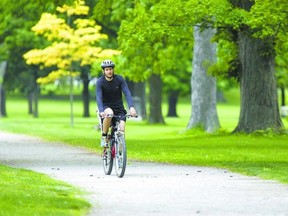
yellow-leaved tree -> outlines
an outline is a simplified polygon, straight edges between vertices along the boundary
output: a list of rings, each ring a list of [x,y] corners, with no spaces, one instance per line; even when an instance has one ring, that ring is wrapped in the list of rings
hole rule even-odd
[[[59,15],[47,13],[43,13],[38,23],[31,29],[38,35],[44,36],[50,43],[50,45],[43,49],[33,49],[23,55],[27,64],[31,64],[40,65],[40,68],[50,67],[54,67],[57,69],[50,72],[47,76],[38,78],[37,82],[40,84],[45,84],[53,82],[63,77],[70,77],[70,108],[71,126],[73,126],[73,78],[81,74],[81,68],[92,65],[97,59],[106,58],[119,54],[119,51],[101,48],[99,44],[100,41],[107,38],[107,35],[100,33],[101,27],[93,20],[82,17],[88,16],[89,8],[83,0],[76,0],[72,6],[64,5],[61,7],[57,7]],[[89,106],[89,94],[86,98],[88,99],[88,106],[86,102],[87,110]],[[85,99],[84,102],[85,107]]]

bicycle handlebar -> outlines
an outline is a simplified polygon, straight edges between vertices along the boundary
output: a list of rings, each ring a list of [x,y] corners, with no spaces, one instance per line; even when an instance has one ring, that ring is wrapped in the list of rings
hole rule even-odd
[[[125,117],[130,118],[131,117],[138,118],[138,116],[133,116],[130,114],[126,114],[122,116],[120,115],[109,114],[105,116],[107,117],[111,117],[120,118]]]
[[[108,117],[110,117],[113,118],[111,117],[120,118],[124,117],[131,118],[129,117],[138,118],[138,116],[133,116],[130,114],[120,115],[108,114],[104,117],[103,117],[99,115],[99,117],[103,119],[103,118]]]
[[[101,116],[99,111],[97,109],[98,117],[99,117],[103,119],[103,118],[107,117],[111,117],[120,118],[124,117],[131,118],[129,117],[138,118],[138,114],[137,116],[133,116],[130,114],[126,114],[121,116],[121,115],[108,114],[104,117]]]

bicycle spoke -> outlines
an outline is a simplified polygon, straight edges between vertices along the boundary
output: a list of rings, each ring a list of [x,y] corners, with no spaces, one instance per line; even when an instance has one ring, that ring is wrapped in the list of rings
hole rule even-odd
[[[116,144],[116,152],[115,165],[116,175],[121,178],[122,177],[123,177],[125,172],[126,166],[127,155],[126,152],[126,146],[124,137],[119,137]]]
[[[102,162],[103,160],[103,166],[104,172],[106,175],[110,175],[112,171],[113,165],[113,160],[112,156],[111,151],[109,148],[105,148],[103,151]]]

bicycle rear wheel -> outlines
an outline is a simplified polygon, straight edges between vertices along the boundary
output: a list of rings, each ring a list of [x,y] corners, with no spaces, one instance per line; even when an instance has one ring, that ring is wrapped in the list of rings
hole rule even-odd
[[[124,176],[126,168],[127,157],[126,144],[124,137],[125,136],[122,136],[117,138],[116,149],[115,166],[116,175],[120,178],[122,178]]]
[[[104,172],[106,175],[110,175],[112,171],[113,165],[113,161],[112,152],[110,148],[104,148],[102,155],[102,159]]]

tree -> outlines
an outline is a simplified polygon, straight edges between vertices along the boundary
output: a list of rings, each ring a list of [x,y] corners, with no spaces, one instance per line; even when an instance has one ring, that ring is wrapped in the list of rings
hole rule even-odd
[[[287,65],[286,58],[282,60],[280,60],[280,57],[278,58],[279,60],[277,61],[280,61],[284,64],[285,64],[285,67],[283,67],[279,65],[278,66],[276,69],[277,69],[277,71],[278,85],[281,91],[281,106],[283,107],[287,106],[286,105],[285,99],[286,101],[285,93],[285,89],[287,86],[288,81],[287,78]]]
[[[210,75],[208,75],[208,70],[209,66],[215,64],[216,60],[216,43],[212,43],[211,41],[215,33],[215,29],[209,29],[201,30],[197,25],[194,29],[194,39],[195,41],[193,55],[193,69],[191,81],[192,92],[191,96],[192,106],[191,117],[187,127],[188,129],[200,127],[201,128],[208,132],[213,132],[219,128],[220,126],[217,113],[216,104],[217,100],[216,95],[216,79]]]
[[[160,57],[162,55],[164,60],[166,57],[166,61],[162,61],[163,67],[167,72],[161,78],[163,81],[163,93],[167,94],[168,104],[168,110],[167,117],[178,117],[177,110],[177,104],[179,96],[185,96],[191,94],[191,88],[189,84],[188,85],[191,74],[192,51],[188,48],[192,48],[193,39],[189,41],[180,41],[185,44],[183,44],[176,46],[172,44],[168,46],[165,50],[157,52]],[[167,63],[169,66],[172,61],[173,65],[166,67]]]
[[[108,40],[103,43],[103,47],[106,48],[118,49],[119,48],[117,40],[120,23],[125,17],[125,11],[129,11],[131,9],[131,5],[133,5],[131,0],[125,1],[122,0],[118,1],[110,1],[108,2],[104,0],[98,0],[93,10],[93,16],[102,28],[101,32],[109,36]],[[136,109],[138,114],[141,119],[146,119],[147,114],[146,107],[146,84],[144,81],[136,82],[126,77],[129,88],[133,97],[134,105]],[[116,72],[125,76],[122,72],[123,69],[119,63],[117,58],[115,59],[116,63],[116,69],[115,67]],[[95,75],[100,76],[100,72]],[[113,4],[113,9],[111,8]],[[96,67],[99,68],[99,66]]]
[[[200,1],[196,0],[182,1],[183,0],[173,1],[162,1],[152,7],[154,14],[159,13],[156,17],[150,14],[148,17],[158,23],[162,31],[158,31],[158,38],[167,38],[167,32],[161,27],[165,26],[183,26],[183,28],[201,23],[202,28],[217,28],[216,41],[226,40],[234,42],[233,48],[229,52],[231,58],[226,62],[229,67],[222,72],[232,72],[239,78],[241,93],[241,108],[239,121],[237,126],[234,131],[241,132],[250,133],[254,131],[271,129],[277,131],[281,130],[283,125],[279,113],[277,98],[274,58],[277,51],[277,46],[287,39],[287,23],[283,21],[288,19],[287,2],[278,0],[272,2],[268,0],[259,1],[241,0],[217,0],[213,1],[207,0]],[[134,27],[134,34],[138,36],[135,32],[140,29]],[[169,9],[170,5],[173,5],[173,11]],[[150,20],[144,20],[145,24]],[[141,17],[140,12],[137,17]],[[219,46],[219,51],[223,48]],[[154,35],[150,32],[148,33]]]
[[[70,81],[70,94],[71,126],[73,126],[73,77],[78,76],[80,73],[81,67],[88,66],[95,62],[96,59],[113,55],[118,53],[117,51],[109,49],[104,50],[100,47],[99,42],[108,36],[100,33],[101,27],[97,25],[95,21],[82,18],[76,18],[75,21],[73,16],[83,16],[88,15],[89,7],[85,6],[83,1],[75,1],[72,6],[64,5],[62,7],[58,7],[57,10],[60,14],[66,15],[66,20],[62,18],[58,18],[55,14],[43,13],[40,20],[32,29],[36,34],[42,35],[50,41],[51,45],[43,49],[35,49],[27,52],[24,56],[28,64],[39,64],[43,67],[49,67],[56,66],[56,70],[52,71],[48,76],[39,78],[37,81],[42,84],[52,82],[62,77],[69,77]]]
[[[283,25],[281,23],[279,26],[278,19],[287,18],[287,3],[277,1],[272,4],[270,1],[255,2],[247,1],[231,2],[237,9],[242,9],[246,16],[251,16],[250,20],[246,23],[241,24],[246,24],[246,28],[239,29],[237,33],[237,41],[239,45],[239,58],[241,69],[239,74],[241,97],[241,106],[239,122],[234,132],[243,132],[250,133],[257,130],[265,130],[270,129],[279,131],[283,126],[279,113],[275,71],[275,50],[274,43],[276,42],[277,32],[274,32]],[[269,21],[270,17],[274,20]]]
[[[32,98],[32,94],[36,95],[38,91],[38,85],[35,83],[38,76],[38,71],[35,71],[35,66],[30,66],[26,64],[23,58],[24,53],[43,42],[31,32],[31,28],[38,20],[43,11],[48,11],[50,12],[55,10],[55,5],[54,0],[40,0],[36,2],[32,2],[27,0],[18,1],[12,0],[2,0],[0,3],[0,10],[1,14],[0,19],[0,30],[1,58],[7,62],[7,69],[3,80],[2,93],[3,93],[5,87],[5,92],[18,92],[23,94],[27,94],[28,98]],[[33,109],[33,111],[29,105],[29,114],[37,114],[37,110]],[[64,0],[57,0],[58,3],[64,2]],[[30,99],[28,103],[29,104],[33,103]],[[3,98],[5,99],[5,93]],[[2,100],[4,104],[6,102]]]
[[[220,64],[226,66],[220,71],[218,62],[216,65],[209,68],[209,72],[216,74],[215,72],[223,72],[217,76],[235,77],[239,80],[241,92],[241,110],[239,121],[237,126],[234,132],[241,132],[250,133],[254,131],[270,129],[277,131],[281,130],[283,125],[280,118],[277,100],[277,94],[274,63],[275,53],[279,52],[279,48],[287,39],[287,23],[284,21],[288,19],[287,2],[279,0],[272,1],[268,0],[257,1],[245,0],[217,0],[213,1],[207,0],[191,0],[187,1],[181,0],[165,0],[160,1],[137,1],[133,6],[133,10],[127,11],[128,18],[121,23],[121,29],[119,33],[120,44],[124,55],[129,59],[133,58],[137,65],[130,62],[129,66],[130,70],[141,68],[143,77],[147,78],[151,74],[156,72],[160,65],[161,59],[156,55],[159,51],[164,49],[167,45],[167,38],[178,38],[179,42],[183,38],[187,38],[188,29],[200,23],[202,28],[215,28],[217,32],[214,39],[218,44],[218,57]],[[158,75],[162,75],[165,70]],[[177,27],[178,32],[174,31]],[[225,55],[223,51],[226,50]]]
[[[285,94],[285,88],[287,88],[288,84],[288,41],[285,43],[284,43],[279,47],[276,58],[276,68],[277,82],[279,87],[281,91],[281,106],[286,106],[285,99],[286,99]]]
[[[217,28],[217,40],[232,40],[237,46],[234,59],[228,63],[235,72],[235,61],[237,74],[240,84],[241,105],[239,123],[233,132],[241,132],[250,133],[254,131],[271,129],[277,131],[281,130],[283,125],[279,114],[274,62],[275,56],[275,48],[274,44],[281,42],[276,38],[282,38],[288,27],[281,20],[287,19],[287,3],[280,1],[255,1],[246,0],[242,1],[232,0],[230,1],[222,0],[211,3],[207,1],[203,1],[199,3],[195,1],[189,1],[190,7],[186,6],[191,13],[200,8],[206,7],[206,14],[201,14],[195,19],[205,20],[204,26],[212,26]],[[192,5],[196,7],[191,8]]]
[[[5,74],[6,70],[7,61],[2,61],[0,64],[0,117],[6,116],[7,114],[6,115],[5,105],[5,101],[4,97],[5,97],[3,86],[3,78]]]
[[[137,3],[133,11],[133,16],[122,22],[119,34],[119,43],[122,54],[129,61],[123,64],[128,67],[127,74],[131,79],[138,80],[148,80],[150,89],[149,98],[150,102],[149,123],[164,123],[161,104],[162,104],[162,90],[164,77],[171,76],[176,74],[175,78],[182,77],[186,74],[186,62],[191,60],[191,55],[182,55],[188,52],[176,52],[187,47],[192,47],[191,39],[192,33],[191,28],[169,28],[161,23],[156,22],[158,14],[153,14],[155,7],[151,6],[156,3],[152,1]],[[137,75],[134,73],[129,72],[132,71],[138,71]],[[171,53],[174,47],[174,57]],[[175,56],[181,56],[179,59],[175,58]]]
[[[122,52],[119,56],[118,66],[125,76],[135,82],[148,81],[149,87],[149,112],[148,121],[151,123],[165,123],[162,114],[162,98],[163,90],[168,92],[169,96],[174,99],[171,104],[175,105],[178,94],[188,90],[189,88],[182,88],[178,82],[188,82],[186,73],[190,74],[191,70],[187,69],[187,61],[191,66],[191,52],[182,52],[185,46],[192,47],[193,43],[178,36],[188,34],[181,34],[183,30],[190,32],[190,40],[192,31],[190,29],[180,29],[174,28],[174,30],[163,28],[161,24],[155,22],[155,16],[151,17],[151,11],[156,9],[154,7],[158,1],[151,0],[149,1],[139,1],[135,2],[130,0],[123,0],[111,1],[99,0],[96,6],[97,12],[108,14],[111,20],[121,21],[121,25],[118,38],[119,46]],[[166,37],[162,38],[157,36],[168,31],[175,37]],[[183,43],[178,42],[183,41]]]

